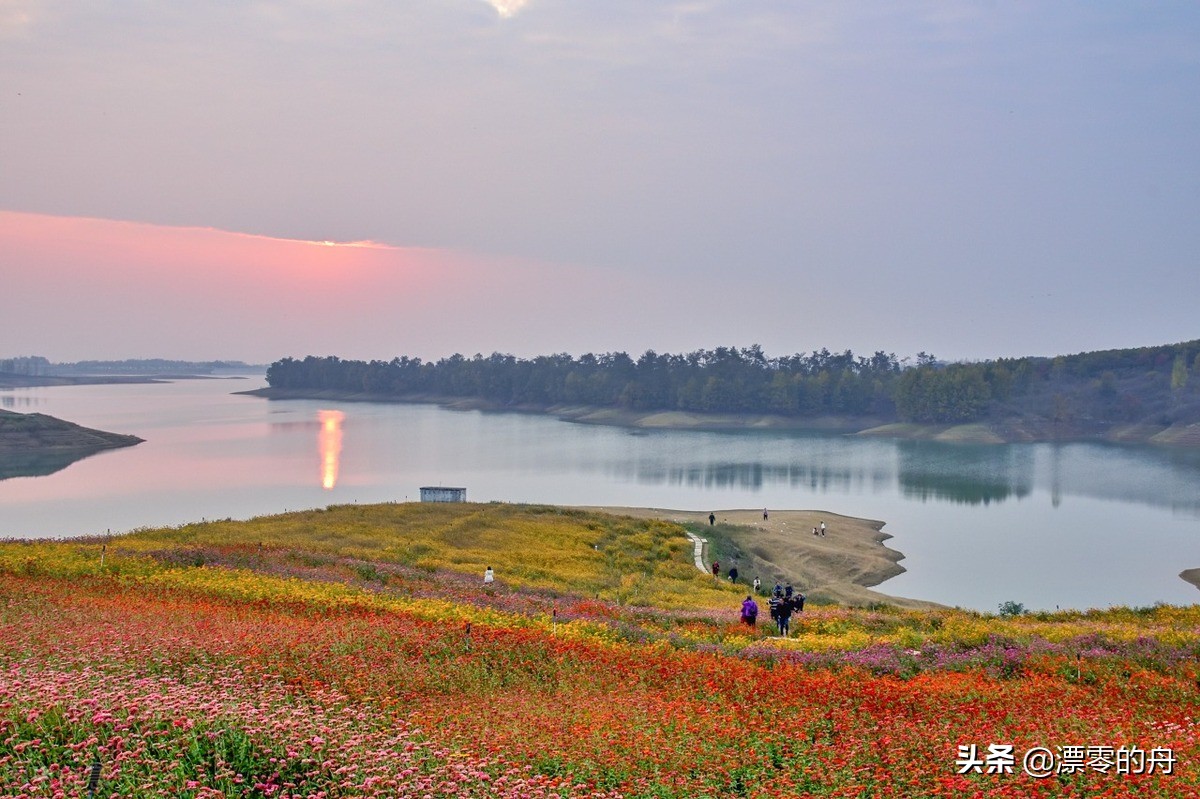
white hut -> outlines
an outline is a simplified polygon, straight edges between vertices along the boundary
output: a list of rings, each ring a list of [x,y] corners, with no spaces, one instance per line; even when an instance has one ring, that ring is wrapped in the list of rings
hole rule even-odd
[[[466,502],[466,487],[427,486],[420,488],[420,492],[421,502]]]

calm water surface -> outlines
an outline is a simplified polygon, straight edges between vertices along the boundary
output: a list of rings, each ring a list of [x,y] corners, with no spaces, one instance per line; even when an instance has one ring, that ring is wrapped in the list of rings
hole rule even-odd
[[[433,406],[300,401],[272,402],[230,393],[264,385],[261,380],[186,380],[167,384],[54,387],[0,391],[0,408],[46,413],[92,427],[142,436],[147,442],[132,448],[98,454],[47,476],[0,479],[0,536],[73,536],[225,517],[238,518],[332,504],[416,500],[420,485],[465,485],[470,500],[665,507],[698,510],[744,507],[807,508],[884,520],[908,572],[880,586],[882,591],[988,610],[1009,599],[1040,608],[1200,602],[1200,592],[1176,576],[1185,568],[1200,567],[1200,452],[1085,444],[969,446],[779,433],[638,432],[566,423],[535,415],[447,411]]]

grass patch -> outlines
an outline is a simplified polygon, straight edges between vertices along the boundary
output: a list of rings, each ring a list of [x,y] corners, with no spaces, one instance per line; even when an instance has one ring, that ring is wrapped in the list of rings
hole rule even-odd
[[[659,520],[627,518],[551,506],[453,503],[406,503],[402,504],[348,505],[236,521],[222,520],[165,528],[146,529],[107,539],[109,564],[154,560],[175,567],[198,568],[215,559],[225,565],[250,561],[259,553],[283,553],[290,562],[309,567],[322,567],[339,558],[353,558],[355,576],[366,582],[382,581],[384,566],[401,565],[426,571],[447,570],[481,577],[489,565],[503,584],[599,598],[626,604],[672,608],[729,607],[733,590],[705,578],[691,566],[692,546],[680,526]],[[100,540],[48,542],[36,549],[20,544],[0,545],[0,568],[10,559],[19,571],[38,570],[49,561],[73,563],[72,569],[87,571],[92,558],[99,559]]]

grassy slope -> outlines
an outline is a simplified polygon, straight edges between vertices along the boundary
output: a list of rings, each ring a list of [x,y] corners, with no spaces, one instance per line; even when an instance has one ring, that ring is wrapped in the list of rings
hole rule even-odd
[[[265,557],[283,554],[292,558],[349,558],[363,565],[408,567],[429,574],[440,570],[481,578],[488,565],[505,585],[597,598],[620,603],[674,608],[728,606],[735,590],[707,579],[690,564],[691,545],[678,526],[655,520],[637,520],[546,506],[483,504],[407,503],[395,505],[346,505],[238,521],[219,521],[140,531],[115,539],[108,549],[116,559],[126,554],[184,563],[217,559],[236,549]]]
[[[796,620],[796,637],[784,642],[732,623],[739,594],[694,570],[687,541],[675,525],[545,507],[413,504],[361,506],[139,532],[106,540],[0,543],[0,782],[31,796],[78,795],[93,750],[105,764],[104,785],[116,796],[258,796],[252,784],[295,785],[292,795],[603,796],[669,797],[716,796],[979,796],[1188,795],[1200,785],[1196,731],[1200,608],[1158,608],[998,618],[955,610],[815,608]],[[1181,756],[1179,773],[1137,779],[1089,772],[1067,779],[954,775],[955,746],[969,744],[1171,746]],[[480,576],[485,565],[496,567],[499,583],[485,591]],[[629,607],[647,602],[676,610]]]

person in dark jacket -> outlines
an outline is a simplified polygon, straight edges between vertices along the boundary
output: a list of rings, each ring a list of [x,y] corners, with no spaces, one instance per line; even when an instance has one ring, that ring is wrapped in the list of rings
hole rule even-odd
[[[780,636],[784,637],[788,637],[790,630],[790,619],[793,609],[793,605],[791,599],[778,598],[778,608],[776,616],[776,621]]]
[[[773,623],[778,627],[779,621],[779,615],[783,600],[781,596],[774,593],[768,602],[769,613]]]

